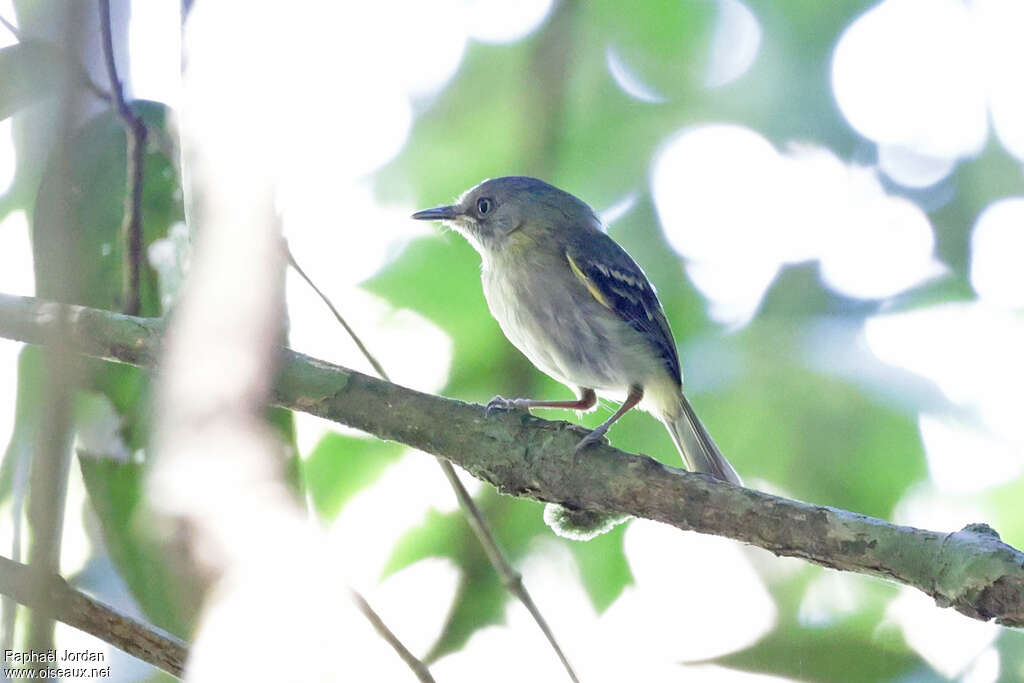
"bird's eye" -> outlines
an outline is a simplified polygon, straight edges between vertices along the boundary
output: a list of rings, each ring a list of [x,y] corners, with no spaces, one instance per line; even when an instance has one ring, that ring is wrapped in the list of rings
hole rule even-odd
[[[480,198],[477,202],[477,208],[478,212],[481,216],[487,214],[491,211],[493,204],[492,200],[488,198]]]

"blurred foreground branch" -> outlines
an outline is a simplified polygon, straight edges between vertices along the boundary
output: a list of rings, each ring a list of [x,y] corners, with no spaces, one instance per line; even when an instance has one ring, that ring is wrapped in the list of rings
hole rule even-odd
[[[33,594],[41,608],[28,613],[26,644],[29,650],[42,651],[53,649],[55,641],[55,623],[51,614],[60,611],[46,585],[47,577],[59,573],[68,482],[72,455],[73,419],[73,393],[80,374],[79,361],[66,343],[65,311],[62,307],[55,313],[50,344],[44,350],[44,371],[42,383],[43,407],[37,425],[29,473],[27,518],[30,540],[28,551],[29,575],[35,583]],[[34,268],[37,283],[52,296],[62,297],[70,295],[73,279],[68,275],[72,269],[74,245],[71,236],[73,221],[69,202],[56,202],[50,211],[36,211],[33,217],[33,235],[50,235],[45,248],[60,271],[48,279],[42,274],[38,260]],[[83,93],[81,85],[71,73],[65,73],[60,82],[56,129],[49,162],[54,170],[54,186],[62,197],[69,198],[74,190],[72,167],[72,140],[76,123],[81,115]],[[69,4],[57,15],[62,36],[61,41],[70,54],[80,55],[84,39],[81,6]],[[49,680],[42,662],[30,661],[24,673]]]
[[[812,505],[726,484],[661,464],[645,456],[630,454],[602,444],[576,460],[572,451],[585,429],[568,423],[548,421],[521,412],[489,413],[481,406],[417,392],[283,349],[272,400],[280,406],[313,414],[446,458],[506,493],[598,512],[627,514],[659,521],[684,529],[728,537],[767,549],[775,554],[798,557],[827,567],[878,576],[916,587],[934,598],[940,606],[951,606],[969,617],[1024,628],[1024,553],[1001,542],[997,534],[985,525],[972,525],[952,534],[894,525],[879,519],[830,507]],[[160,322],[87,308],[71,307],[69,346],[79,353],[150,368],[160,340]],[[55,320],[52,304],[29,298],[0,295],[0,336],[31,343],[44,343]]]
[[[160,355],[152,446],[155,455],[146,486],[153,509],[175,543],[164,544],[204,600],[186,675],[187,681],[276,680],[281,676],[266,666],[265,652],[302,652],[289,666],[288,678],[295,680],[347,679],[345,666],[334,660],[347,617],[365,617],[386,640],[372,642],[398,651],[402,661],[419,675],[424,669],[360,597],[357,607],[344,599],[325,537],[308,520],[305,510],[286,477],[287,447],[273,431],[265,413],[277,368],[278,342],[284,337],[284,260],[280,248],[280,218],[275,206],[276,171],[270,159],[252,160],[243,152],[254,133],[277,121],[263,110],[250,117],[244,101],[257,97],[264,85],[236,77],[240,70],[257,64],[265,38],[251,35],[235,44],[226,59],[220,32],[237,22],[236,9],[208,2],[190,18],[184,32],[183,103],[181,109],[181,145],[187,216],[194,243],[191,265]],[[144,141],[121,95],[108,36],[108,69],[119,117]],[[131,192],[125,226],[138,219],[142,157],[129,170]],[[138,288],[138,260],[133,258],[134,273],[126,274],[126,289]],[[227,95],[222,84],[232,79],[238,87]],[[135,232],[126,231],[133,254]],[[266,628],[266,624],[288,624],[286,629]],[[107,0],[99,1],[106,22]]]

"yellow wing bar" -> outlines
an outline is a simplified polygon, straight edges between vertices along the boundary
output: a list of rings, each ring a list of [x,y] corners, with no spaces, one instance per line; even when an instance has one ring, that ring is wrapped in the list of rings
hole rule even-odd
[[[585,285],[588,290],[596,300],[607,308],[614,310],[605,296],[594,282],[584,274],[575,261],[567,251],[565,255],[572,271],[579,280]]]

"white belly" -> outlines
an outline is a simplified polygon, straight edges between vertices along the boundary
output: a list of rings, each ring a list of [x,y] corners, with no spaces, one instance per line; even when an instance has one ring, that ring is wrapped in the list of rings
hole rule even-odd
[[[513,282],[497,276],[485,266],[482,279],[484,293],[492,314],[508,339],[539,369],[564,384],[622,396],[633,385],[646,386],[652,377],[666,372],[651,347],[638,332],[598,302],[584,289],[530,279]]]

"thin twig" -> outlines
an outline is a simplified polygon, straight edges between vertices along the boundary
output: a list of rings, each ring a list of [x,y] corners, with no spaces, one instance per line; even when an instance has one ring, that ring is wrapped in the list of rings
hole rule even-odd
[[[411,653],[386,625],[359,592],[352,590],[351,595],[353,601],[378,633],[399,655],[422,683],[434,683],[434,679],[425,664]]]
[[[147,130],[143,122],[132,111],[125,101],[123,87],[118,75],[114,55],[111,28],[109,0],[99,0],[100,20],[104,55],[115,112],[124,125],[126,136],[126,192],[124,213],[122,225],[123,257],[122,307],[124,313],[137,316],[141,306],[140,287],[140,276],[142,252],[142,200],[145,146]]]
[[[491,563],[495,568],[503,584],[527,609],[551,645],[572,681],[578,683],[578,679],[571,665],[542,614],[523,583],[521,574],[512,567],[502,552],[487,523],[470,495],[458,478],[453,466],[444,458],[436,458],[446,476],[454,489],[470,525],[485,551]]]
[[[122,614],[105,604],[72,587],[60,576],[54,574],[42,580],[44,600],[35,590],[34,582],[39,583],[32,567],[0,556],[0,591],[19,603],[42,612],[64,623],[94,636],[145,662],[176,676],[181,676],[188,652],[187,644],[175,636],[154,626],[143,623]]]
[[[549,642],[573,682],[578,683],[578,679],[571,665],[542,614],[523,583],[521,574],[511,566],[500,547],[483,515],[458,477],[452,464],[438,456],[437,461],[455,493],[470,526],[503,584],[527,609]],[[297,263],[286,243],[285,248],[289,263],[310,286],[325,303],[381,378],[390,382],[390,377],[329,299],[312,281]]]
[[[329,299],[314,283],[311,279],[298,264],[285,241],[284,248],[288,262],[291,266],[313,290],[326,305],[351,338],[378,375],[389,382],[391,380],[381,365],[368,349],[354,330],[347,322]]]
[[[21,40],[21,35],[19,30],[17,26],[16,26],[5,17],[0,14],[0,23],[12,33],[16,39],[20,42]]]

